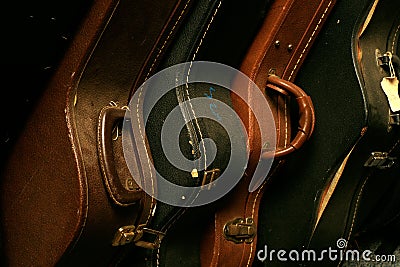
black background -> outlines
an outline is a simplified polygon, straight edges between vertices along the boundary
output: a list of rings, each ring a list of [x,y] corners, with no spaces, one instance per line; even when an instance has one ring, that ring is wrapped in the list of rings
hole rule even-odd
[[[3,167],[19,133],[26,123],[28,117],[43,92],[65,53],[91,4],[93,0],[45,1],[26,1],[9,1],[2,7],[1,24],[1,47],[2,55],[0,60],[1,68],[1,81],[0,139],[1,167]]]

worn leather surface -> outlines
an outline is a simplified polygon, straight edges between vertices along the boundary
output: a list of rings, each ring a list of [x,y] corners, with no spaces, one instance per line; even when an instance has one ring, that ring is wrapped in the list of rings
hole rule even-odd
[[[76,158],[77,148],[70,140],[71,126],[65,118],[66,98],[66,92],[76,79],[72,74],[81,68],[81,63],[92,40],[107,13],[111,2],[105,1],[93,7],[91,19],[87,20],[87,24],[93,26],[86,28],[86,39],[80,39],[72,50],[75,56],[65,58],[61,68],[40,100],[20,136],[9,158],[2,180],[2,216],[3,224],[5,257],[8,266],[40,265],[45,266],[54,265],[73,243],[80,232],[85,219],[87,194],[85,182],[82,176],[82,163]]]
[[[244,13],[242,4],[234,2],[222,1],[211,2],[207,1],[198,1],[185,21],[179,34],[165,54],[161,68],[170,66],[177,63],[195,60],[207,60],[220,62],[238,67],[260,23],[263,13],[265,3],[260,2],[256,5],[247,6]],[[154,266],[158,264],[162,266],[175,266],[182,263],[186,266],[200,266],[199,244],[202,234],[201,230],[204,226],[204,219],[213,215],[213,206],[184,210],[178,207],[173,207],[159,202],[150,228],[159,229],[167,233],[162,242],[159,250],[151,251],[136,250],[136,255],[132,255],[123,262],[123,266],[135,261],[139,266]],[[210,85],[206,84],[198,84],[173,90],[166,94],[154,108],[154,112],[150,117],[148,126],[146,127],[152,154],[157,156],[154,160],[157,169],[169,180],[178,184],[186,184],[192,180],[192,184],[199,182],[188,173],[179,170],[170,164],[161,152],[160,135],[163,120],[170,110],[183,101],[208,94]],[[199,118],[196,122],[188,123],[182,130],[180,137],[181,150],[190,160],[200,151],[204,153],[199,147],[198,142],[201,138],[211,138],[216,142],[218,153],[210,168],[217,167],[223,170],[229,157],[230,146],[228,138],[223,128],[213,121]],[[218,99],[231,106],[229,90],[212,85],[216,90],[212,92],[212,97]],[[237,20],[237,16],[245,16],[252,18],[257,15],[257,19],[249,19],[244,23]],[[250,38],[237,38],[238,30],[243,35]],[[200,172],[198,177],[202,178],[204,172]],[[230,46],[234,41],[237,46]],[[190,140],[193,145],[188,145]],[[193,232],[194,228],[199,230]],[[240,125],[236,128],[240,130]]]
[[[375,50],[395,52],[398,39],[389,40],[392,29],[399,29],[396,13],[390,11],[399,9],[399,3],[394,1],[379,1],[368,25],[363,33],[359,36],[359,30],[365,21],[366,15],[360,18],[360,22],[355,25],[356,36],[354,42],[354,62],[360,82],[361,89],[365,96],[368,115],[364,134],[356,145],[352,154],[349,159],[326,211],[311,240],[310,246],[316,246],[320,247],[322,243],[332,243],[340,237],[350,240],[358,233],[374,206],[378,205],[379,199],[387,194],[388,188],[394,181],[390,174],[398,171],[394,166],[385,173],[374,168],[363,167],[372,152],[379,151],[388,152],[392,157],[399,144],[400,134],[398,127],[389,125],[389,108],[387,100],[380,86],[381,79],[390,74],[376,64]],[[343,219],[334,225],[330,223],[333,217]],[[355,244],[349,244],[349,248],[353,248]],[[369,9],[363,13],[368,14]],[[392,208],[397,209],[395,204]],[[375,216],[380,216],[378,212]],[[379,180],[381,185],[377,184]]]
[[[290,80],[303,60],[322,25],[334,2],[330,1],[312,2],[305,8],[299,8],[301,1],[275,1],[269,8],[262,26],[259,32],[248,51],[240,69],[251,78],[263,91],[274,116],[277,133],[277,150],[269,153],[281,157],[294,151],[309,138],[313,130],[314,120],[314,112],[311,101],[301,89],[276,77],[268,77],[270,70],[274,69],[274,74]],[[254,259],[257,235],[252,243],[241,243],[237,244],[224,238],[222,230],[227,222],[236,218],[251,218],[255,221],[254,225],[258,230],[258,221],[260,200],[266,187],[266,182],[252,193],[248,193],[248,185],[264,144],[260,144],[260,131],[254,116],[249,108],[233,94],[233,105],[242,119],[249,135],[250,163],[243,179],[217,211],[214,219],[210,224],[210,228],[202,245],[202,266],[251,266]],[[301,101],[303,96],[304,103],[299,103],[300,112],[300,128],[305,128],[294,135],[297,137],[291,142],[291,127],[296,124],[290,118],[288,92],[293,93]],[[271,175],[276,173],[283,162],[277,162]],[[247,102],[256,102],[250,91],[247,97]],[[292,50],[287,49],[288,44],[292,44]],[[279,40],[280,46],[274,45]],[[306,121],[307,127],[303,127]],[[288,72],[287,77],[283,76]],[[210,243],[215,243],[211,247]],[[293,60],[296,64],[292,64]]]
[[[122,142],[120,137],[118,131],[123,131],[118,128],[122,121],[126,113],[126,108],[124,108],[113,106],[106,106],[101,110],[99,118],[97,133],[97,143],[99,162],[101,166],[103,180],[108,192],[109,197],[113,200],[115,204],[123,206],[131,205],[140,200],[143,193],[141,189],[136,183],[133,177],[140,177],[140,163],[137,163],[136,156],[133,160],[132,172],[131,174],[126,165],[124,157],[124,153],[121,153],[122,149]]]
[[[203,84],[201,85],[191,85],[187,88],[182,86],[168,92],[153,109],[146,126],[146,131],[149,142],[149,146],[154,157],[154,163],[159,173],[173,183],[188,186],[200,185],[203,175],[203,171],[199,172],[199,178],[195,179],[188,172],[178,169],[170,163],[164,154],[161,144],[161,129],[166,116],[173,108],[190,99],[201,96],[209,92],[209,85]],[[199,1],[194,4],[193,8],[185,20],[177,36],[172,42],[171,47],[165,51],[165,57],[152,59],[161,61],[160,69],[176,64],[193,60],[198,60],[198,55],[203,49],[203,43],[207,42],[208,34],[219,11],[223,9],[222,1]],[[173,242],[181,236],[170,236],[170,232],[175,228],[175,224],[186,218],[187,209],[180,207],[175,207],[158,201],[156,213],[149,227],[166,233],[166,238],[162,241],[160,249],[152,250],[134,249],[135,255],[129,255],[121,265],[128,265],[133,261],[139,266],[154,266],[159,265],[172,266],[176,265],[176,258],[170,259],[172,255],[180,254],[180,262],[185,262],[185,266],[196,266],[200,258],[191,256],[186,259],[182,259],[184,251],[181,250],[182,244]],[[229,158],[229,145],[228,138],[221,127],[217,124],[211,121],[196,118],[196,123],[189,121],[179,134],[180,148],[187,158],[193,160],[206,150],[202,151],[198,141],[204,138],[211,138],[217,142],[218,155],[212,165],[218,165],[222,170]],[[225,102],[229,100],[229,96],[223,88],[212,95]],[[147,76],[154,71],[150,63],[143,75]],[[181,110],[183,117],[196,117],[192,114],[185,114],[186,110],[192,111],[188,108]],[[196,214],[194,218],[200,218],[200,213],[190,213]],[[145,79],[145,77],[139,77],[139,81]],[[197,165],[192,167],[200,169]],[[188,238],[185,234],[181,237]],[[144,102],[148,96],[144,96]],[[184,223],[184,227],[190,227]],[[173,259],[173,265],[170,264]]]
[[[108,265],[119,248],[110,247],[114,232],[122,225],[132,224],[138,213],[138,205],[124,208],[115,206],[109,197],[102,179],[96,146],[97,140],[97,123],[100,110],[111,101],[127,101],[131,87],[141,67],[174,9],[176,1],[99,1],[93,6],[52,82],[44,94],[28,123],[10,158],[4,177],[2,200],[4,225],[5,252],[10,266],[33,265],[39,266],[64,265]]]
[[[385,142],[381,142],[383,137],[379,135],[369,119],[367,112],[373,112],[373,105],[381,106],[381,102],[366,102],[365,89],[360,86],[353,64],[352,45],[353,35],[358,19],[365,15],[365,10],[372,1],[354,1],[350,3],[338,0],[336,6],[319,36],[296,79],[296,83],[308,89],[316,110],[316,124],[313,138],[309,142],[307,147],[288,158],[286,167],[279,179],[275,179],[264,195],[262,206],[263,212],[260,221],[266,234],[258,240],[258,249],[263,249],[266,244],[269,250],[281,248],[289,249],[319,248],[336,247],[336,242],[339,237],[348,238],[359,193],[368,171],[362,166],[372,150],[389,148],[382,143],[394,145],[395,139],[392,134],[384,133]],[[344,184],[338,184],[331,203],[335,202],[336,206],[325,213],[311,241],[309,241],[316,218],[316,211],[319,206],[322,193],[349,151],[360,137],[365,126],[371,126],[357,145],[342,176]],[[268,260],[262,264],[259,260],[255,266],[297,266],[299,262],[279,262],[275,257],[273,263]],[[337,266],[337,262],[329,263]],[[377,186],[374,191],[378,191]]]
[[[263,249],[266,244],[269,249],[283,248],[288,249],[302,249],[307,242],[308,236],[311,232],[314,211],[318,206],[318,197],[325,186],[327,179],[332,176],[340,161],[358,138],[366,119],[365,115],[363,97],[352,63],[351,46],[351,38],[356,18],[355,14],[360,13],[368,1],[355,1],[350,4],[344,1],[337,1],[336,5],[316,41],[296,79],[296,83],[307,89],[312,98],[316,113],[316,122],[313,138],[309,141],[308,145],[287,159],[286,167],[277,179],[273,180],[265,193],[261,207],[260,227],[264,234],[259,237],[257,250]],[[297,266],[298,263],[291,262],[283,263],[275,259],[272,264],[276,266]],[[256,261],[256,266],[266,266],[272,262]],[[340,83],[332,81],[332,77],[340,77]],[[340,218],[334,218],[333,223],[337,222]],[[347,17],[346,24],[342,19]]]
[[[101,248],[109,253],[115,252],[119,248],[111,248],[110,244],[117,229],[122,226],[133,224],[139,215],[135,206],[122,209],[113,206],[104,190],[104,184],[98,180],[101,175],[98,163],[96,144],[93,140],[97,140],[97,119],[102,108],[112,101],[123,105],[127,103],[131,88],[141,68],[152,49],[164,27],[179,1],[121,1],[118,6],[91,58],[83,74],[78,87],[76,88],[77,102],[75,109],[77,132],[82,149],[88,181],[90,185],[89,190],[89,207],[92,207],[89,211],[86,228],[87,232],[83,232],[79,245],[75,250],[76,254],[68,258],[77,260],[90,251],[93,251],[93,245],[95,233],[101,231],[104,235],[104,239],[95,242]],[[104,262],[101,258],[90,259],[91,264]],[[151,218],[147,213],[142,215],[146,221]],[[64,264],[68,265],[72,263],[67,259]]]

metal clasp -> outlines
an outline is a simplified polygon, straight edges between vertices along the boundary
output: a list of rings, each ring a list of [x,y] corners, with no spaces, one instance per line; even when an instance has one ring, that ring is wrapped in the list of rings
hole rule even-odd
[[[206,184],[208,184],[208,188],[206,189],[210,190],[212,185],[212,183],[215,179],[219,177],[220,173],[220,169],[216,168],[208,171],[204,171],[203,179],[202,181],[201,188],[203,189]]]
[[[227,240],[232,241],[235,243],[252,243],[255,237],[256,233],[256,227],[253,218],[248,217],[250,218],[243,219],[245,218],[237,218],[233,220],[228,222],[224,225],[223,232],[224,236]]]
[[[390,117],[390,123],[391,125],[400,126],[400,114],[398,113],[394,113],[396,114],[391,114]]]
[[[118,229],[114,237],[112,244],[114,246],[120,246],[128,244],[134,242],[136,246],[151,249],[156,249],[160,246],[161,241],[165,235],[165,233],[155,230],[147,228],[143,224],[136,227],[133,225],[124,226]],[[154,241],[152,242],[141,240],[145,233],[155,236]]]
[[[395,162],[396,158],[394,157],[389,157],[387,152],[372,152],[370,156],[366,162],[365,161],[364,167],[374,167],[380,169],[387,169],[393,166]]]

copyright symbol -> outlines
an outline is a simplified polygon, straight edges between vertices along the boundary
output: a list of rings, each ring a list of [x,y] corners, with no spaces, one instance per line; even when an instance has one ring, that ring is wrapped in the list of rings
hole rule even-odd
[[[342,249],[346,247],[347,245],[347,240],[343,239],[344,238],[339,238],[336,243],[336,244],[339,249]]]

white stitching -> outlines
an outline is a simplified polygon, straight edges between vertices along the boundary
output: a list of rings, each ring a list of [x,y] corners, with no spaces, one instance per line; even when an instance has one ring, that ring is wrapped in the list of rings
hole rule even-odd
[[[140,98],[142,94],[142,90],[141,88],[138,98],[138,100],[136,108],[138,125],[139,129],[139,132],[142,139],[142,141],[146,151],[146,155],[148,166],[150,171],[150,175],[152,188],[152,192],[154,195],[155,189],[154,191],[154,186],[153,175],[151,169],[151,164],[146,145],[144,136],[142,131],[139,114],[139,108]],[[150,211],[146,220],[146,224],[149,222],[152,215],[152,212],[155,206],[155,202],[153,197],[152,196],[151,201]]]
[[[391,50],[392,54],[395,54],[394,49],[396,37],[400,29],[400,24],[399,24],[395,32],[392,42]]]
[[[266,182],[264,182],[257,192],[257,193],[254,199],[252,209],[251,217],[254,218],[255,208],[257,201],[258,198],[263,189],[266,184]],[[250,251],[248,259],[246,266],[247,267],[251,266],[250,265],[251,260],[254,246],[254,242],[252,242],[250,246]]]
[[[217,257],[217,258],[216,262],[217,260],[217,263],[220,256],[220,248],[216,249],[214,245],[213,250],[213,255],[211,263],[212,263],[215,256]],[[214,218],[214,230],[215,232],[218,228],[217,219],[217,213],[215,213]],[[217,233],[214,233],[214,239],[217,235]]]
[[[173,221],[168,225],[167,229],[164,230],[164,234],[166,234],[168,231],[175,223],[184,213],[187,210],[185,209],[182,213],[175,217]],[[160,252],[161,244],[162,240],[161,240],[158,247],[156,257],[156,264],[157,264],[156,266],[158,267],[160,263]]]
[[[140,101],[143,91],[143,87],[141,87],[139,92],[137,105],[136,107],[136,111],[139,130],[140,135],[146,151],[147,162],[150,170],[151,181],[152,183],[152,193],[154,194],[155,191],[154,186],[154,182],[153,175],[151,171],[151,164],[147,149],[145,142],[145,138],[143,133],[142,131],[139,114],[139,107]],[[145,78],[145,80],[147,80],[153,68],[165,46],[167,42],[171,36],[188,5],[191,0],[188,0],[176,21],[165,40],[157,55],[152,64]],[[146,224],[148,224],[153,213],[153,211],[155,207],[155,202],[154,198],[152,198],[151,203],[151,205],[148,217],[146,220]]]
[[[252,211],[251,213],[251,217],[254,218],[255,211],[255,207],[257,202],[257,200],[263,190],[263,189],[267,183],[268,179],[265,181],[264,182],[258,190],[256,195],[253,201]],[[278,171],[279,167],[283,161],[282,160],[278,162],[278,163],[274,168],[270,174],[267,176],[270,177],[274,176],[277,171]],[[255,242],[251,243],[250,252],[247,264],[246,263],[246,267],[248,267],[250,266],[250,262],[252,257],[252,253],[254,248],[254,243]]]
[[[350,239],[353,229],[355,221],[356,216],[358,211],[359,202],[365,186],[370,177],[371,176],[367,176],[363,184],[357,197],[356,206],[355,204],[355,209],[352,220],[351,226],[347,239],[348,240]]]
[[[165,47],[165,46],[172,34],[172,33],[175,29],[183,14],[187,8],[191,0],[188,0],[185,5],[179,16],[171,29],[162,46],[159,50],[158,55],[157,53],[156,57],[153,62],[145,78],[145,80],[147,80],[155,64],[162,52]]]
[[[203,137],[200,126],[199,126],[197,118],[194,110],[189,97],[188,84],[188,79],[192,65],[192,64],[201,45],[204,38],[205,38],[207,31],[208,33],[209,28],[213,21],[217,13],[222,2],[222,0],[221,0],[218,5],[208,24],[206,29],[198,45],[190,63],[190,64],[186,78],[186,93],[190,107],[193,113],[194,117],[194,119],[198,128],[201,140]],[[204,143],[203,142],[204,166],[205,166],[204,170],[206,170],[207,162],[206,154],[205,151],[206,151]],[[196,200],[199,195],[201,191],[202,190],[199,190],[193,200],[192,203]]]
[[[185,87],[186,87],[185,91],[187,96],[190,108],[194,117],[195,122],[199,132],[200,138],[202,141],[203,139],[203,135],[200,127],[198,121],[195,111],[193,108],[190,98],[188,88],[188,84],[190,73],[192,67],[193,61],[194,61],[197,54],[210,27],[218,11],[220,6],[221,6],[222,0],[221,0],[216,8],[208,24],[198,45],[190,63],[190,64],[186,78],[186,82]],[[206,170],[207,165],[207,161],[205,145],[203,141],[202,148],[203,146],[204,162],[204,170]]]
[[[148,78],[155,64],[166,44],[177,24],[187,7],[190,0],[188,0],[184,8],[180,14],[178,18],[170,32],[159,51],[150,68],[146,76],[145,81]],[[208,25],[193,56],[192,60],[193,61],[210,26],[221,4],[222,0],[221,0]],[[145,140],[141,128],[139,117],[139,105],[141,96],[143,91],[143,86],[140,90],[138,98],[137,107],[136,111],[138,120],[139,131],[144,144],[145,146]],[[160,262],[160,245],[157,250],[156,259],[156,265],[159,266]],[[202,134],[199,126],[192,106],[189,99],[189,102],[194,115],[196,123],[199,129],[201,139],[202,138]],[[165,231],[165,234],[176,221],[180,216],[176,216],[178,217],[172,222]],[[150,173],[152,180],[152,189],[154,194],[154,187],[152,173]],[[150,160],[148,154],[146,154],[148,163],[151,169]],[[149,212],[149,216],[145,224],[147,224],[150,219],[152,212]],[[186,82],[186,92],[188,97],[189,97],[188,86]],[[150,210],[152,211],[154,204],[154,198],[152,198],[152,205]],[[192,64],[191,62],[187,77],[188,82],[188,78]],[[203,148],[205,152],[204,143]],[[146,145],[145,147],[146,151],[147,151]],[[199,194],[198,192],[196,199]],[[206,165],[206,160],[205,163]]]
[[[187,8],[191,0],[188,0],[185,5],[170,31],[163,44],[159,50],[152,64],[149,69],[148,73],[146,75],[145,80],[147,80],[155,64],[159,58],[168,41],[185,11]],[[139,115],[139,105],[140,101],[143,91],[143,87],[141,87],[139,93],[137,105],[136,110],[137,119],[139,128],[140,135],[146,151],[146,155],[148,164],[150,171],[151,180],[152,184],[152,192],[154,195],[154,185],[153,176],[151,170],[151,165],[150,160],[145,142],[145,139],[141,129],[141,125]],[[148,216],[146,220],[146,224],[148,224],[154,212],[155,206],[155,201],[153,197],[151,199],[151,203],[150,210]],[[159,255],[160,250],[158,249],[156,256],[157,257],[156,262],[156,263],[158,267],[160,263],[159,260],[160,256]]]
[[[148,73],[146,75],[145,80],[147,80],[154,66],[161,54],[178,23],[182,17],[188,6],[191,0],[188,0],[185,5],[170,31],[163,44],[159,50],[152,64],[149,69]],[[140,90],[138,98],[137,108],[136,113],[137,111],[137,116],[140,134],[143,142],[144,144],[145,145],[145,141],[143,134],[141,130],[141,126],[139,118],[139,109],[138,111],[141,96],[143,91],[143,87],[141,87]],[[149,222],[151,217],[154,212],[155,204],[154,198],[152,198],[152,201],[150,209],[148,218],[146,220],[146,225]],[[160,262],[160,246],[159,246],[157,251],[156,258],[156,266],[159,266]],[[152,172],[150,172],[152,185],[152,191],[154,194],[154,180],[153,182]],[[147,153],[146,153],[147,160],[148,160],[149,167],[151,170],[151,165],[150,165],[148,153]],[[147,147],[145,146],[146,151],[147,152]]]
[[[318,22],[305,46],[300,55],[296,63],[289,76],[288,81],[290,81],[294,73],[297,68],[300,61],[304,55],[306,50],[311,42],[322,21],[330,7],[332,3],[332,1],[330,1],[327,6]]]
[[[289,140],[288,139],[289,135],[288,137],[288,115],[287,100],[285,97],[284,102],[284,110],[285,126],[285,136],[284,134],[285,138],[284,147],[286,147],[288,143]]]

